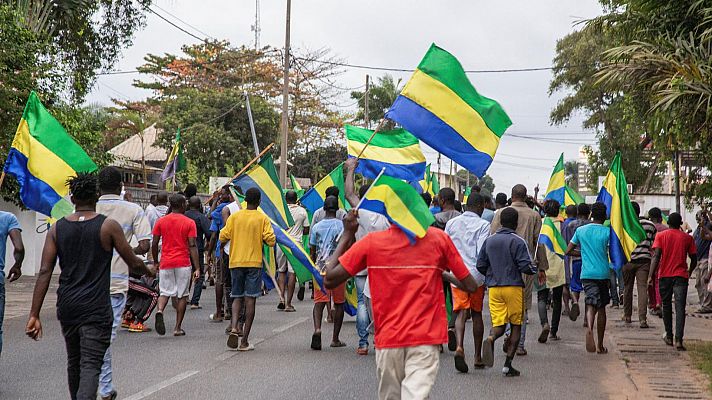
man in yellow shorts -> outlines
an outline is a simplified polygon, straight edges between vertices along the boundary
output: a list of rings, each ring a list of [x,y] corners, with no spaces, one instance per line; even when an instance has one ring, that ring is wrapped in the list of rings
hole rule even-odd
[[[477,270],[485,276],[485,283],[489,291],[489,304],[492,323],[490,334],[483,342],[482,351],[483,362],[491,368],[494,364],[494,341],[504,334],[507,322],[511,325],[507,355],[502,372],[506,377],[519,376],[520,372],[512,367],[512,361],[515,355],[519,340],[523,321],[524,307],[524,282],[521,274],[534,275],[538,270],[532,263],[526,241],[515,233],[518,221],[518,212],[511,207],[500,210],[501,223],[502,227],[485,241],[478,257]]]

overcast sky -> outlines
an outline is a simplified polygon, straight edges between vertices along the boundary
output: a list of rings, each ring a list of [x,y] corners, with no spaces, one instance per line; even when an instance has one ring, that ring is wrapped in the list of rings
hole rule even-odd
[[[295,0],[292,4],[291,42],[295,50],[329,48],[337,56],[352,64],[401,68],[415,68],[432,41],[456,56],[467,70],[513,69],[551,66],[557,40],[573,30],[577,22],[600,14],[600,7],[595,0],[482,1],[478,0],[447,0],[437,1],[417,0],[359,1]],[[577,159],[581,143],[593,143],[594,134],[582,130],[579,116],[563,127],[549,126],[548,116],[561,94],[549,98],[550,71],[469,74],[469,78],[480,93],[500,102],[514,122],[502,139],[497,155],[488,172],[494,179],[496,190],[508,192],[515,183],[525,183],[531,190],[538,182],[545,191],[552,168],[560,153],[564,151],[566,159]],[[199,36],[204,36],[164,12],[161,8],[215,38],[228,39],[233,45],[254,44],[254,35],[251,29],[255,15],[255,0],[157,0],[155,10]],[[141,65],[146,54],[179,53],[182,44],[199,42],[149,12],[145,29],[136,33],[133,46],[125,50],[115,69],[129,70]],[[87,101],[108,105],[111,98],[141,99],[151,94],[133,87],[132,82],[138,75],[101,76]],[[261,0],[261,44],[280,47],[284,44],[285,0]],[[366,72],[377,78],[384,72],[349,69],[336,82],[343,87],[363,86]],[[511,137],[507,133],[552,138],[570,143],[557,143]],[[426,148],[426,156],[435,165],[436,154]],[[397,78],[408,79],[410,73],[390,73]],[[352,103],[345,94],[342,104]],[[448,171],[447,163],[442,162],[443,171]]]

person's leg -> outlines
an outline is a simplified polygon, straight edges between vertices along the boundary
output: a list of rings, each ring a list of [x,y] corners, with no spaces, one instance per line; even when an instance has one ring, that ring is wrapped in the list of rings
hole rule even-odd
[[[460,310],[456,313],[455,322],[456,346],[454,358],[456,369],[460,372],[467,373],[469,369],[465,360],[464,351],[464,339],[465,325],[468,318],[468,310]]]
[[[294,295],[296,284],[296,274],[293,272],[288,272],[287,294],[286,301],[286,307],[289,308],[293,307],[292,304],[292,300]]]
[[[482,345],[484,334],[484,324],[481,311],[479,312],[471,309],[472,322],[473,326],[473,333],[475,353],[475,367],[477,368],[482,365]]]
[[[576,321],[580,313],[580,308],[579,303],[580,297],[580,293],[583,289],[580,279],[581,267],[581,260],[572,260],[571,263],[572,272],[570,284],[570,289],[572,297],[572,303],[571,312],[569,313],[569,317],[572,321]]]
[[[99,381],[99,376],[104,356],[110,344],[111,338],[111,324],[86,324],[79,327],[78,332],[79,336],[80,358],[80,370],[79,387],[77,393],[77,398],[81,400],[92,400],[96,398]]]
[[[190,304],[193,306],[199,306],[199,302],[202,294],[203,284],[205,277],[204,255],[203,251],[199,251],[198,255],[200,271],[201,272],[200,277],[196,279]]]
[[[179,334],[183,332],[182,328],[182,324],[185,314],[187,306],[188,301],[188,297],[185,296],[177,299],[176,307],[176,322],[174,332],[175,333]]]
[[[597,333],[597,353],[602,354],[607,353],[607,350],[603,344],[607,320],[606,310],[605,306],[597,309],[596,315]]]
[[[665,330],[666,343],[672,345],[673,338],[672,315],[673,282],[674,282],[673,278],[660,278],[659,281],[660,290],[662,305],[662,314]]]
[[[635,274],[635,279],[637,283],[637,289],[638,297],[637,302],[639,322],[641,328],[647,328],[647,313],[648,299],[647,282],[649,274],[650,264],[649,262],[643,264],[639,264],[638,268]]]
[[[244,300],[245,306],[245,319],[243,331],[243,335],[240,347],[242,349],[250,348],[249,340],[249,336],[255,315],[256,300],[261,294],[262,289],[261,268],[250,268],[246,270],[245,285],[245,296]]]
[[[508,347],[507,355],[505,361],[502,371],[505,376],[519,376],[520,372],[512,367],[512,362],[517,352],[519,345],[518,341],[520,336],[519,331],[522,330],[522,325],[518,325],[512,324],[511,327],[512,332],[510,336],[510,344]]]
[[[552,310],[551,329],[550,334],[552,338],[558,338],[557,334],[561,317],[562,302],[562,298],[565,285],[562,285],[552,289]]]
[[[230,325],[232,333],[243,334],[242,327],[240,322],[240,318],[244,319],[245,309],[245,303],[244,299],[245,293],[245,276],[243,268],[234,268],[229,270],[231,277],[230,310],[229,314],[231,315]]]
[[[2,354],[3,342],[2,338],[3,332],[4,312],[5,308],[5,278],[4,273],[0,272],[0,357]]]
[[[563,315],[564,315],[568,316],[570,313],[570,309],[572,297],[570,291],[569,287],[569,283],[567,282],[563,287],[562,298],[563,296],[563,306],[564,310]]]
[[[325,302],[315,302],[313,308],[313,316],[314,334],[321,334],[324,309],[327,303]]]
[[[112,362],[111,347],[109,347],[104,356],[99,379],[99,394],[102,398],[106,398],[110,396],[114,390],[112,383]],[[121,322],[121,318],[126,302],[126,295],[123,293],[119,293],[110,295],[113,315],[110,340],[111,344],[115,340],[117,329]]]
[[[518,347],[517,349],[519,355],[526,355],[527,353],[525,349],[525,343],[527,327],[528,315],[528,310],[526,310],[523,315],[523,319],[520,328],[520,334],[518,335],[519,339],[517,343]],[[513,329],[511,334],[514,335]],[[512,343],[512,341],[509,342]]]
[[[401,399],[402,383],[405,377],[405,358],[406,348],[394,348],[390,349],[376,349],[376,359],[378,383],[378,399],[398,400]]]
[[[619,300],[618,289],[617,275],[614,270],[609,270],[609,277],[610,285],[609,290],[610,296],[613,302],[613,307],[619,307]]]
[[[224,301],[226,306],[225,311],[226,314],[232,314],[231,306],[232,302],[232,296],[231,298],[232,288],[232,279],[230,270],[229,265],[229,256],[223,252],[223,262],[222,264],[224,280],[223,281],[223,288],[224,298],[220,301]],[[231,315],[224,315],[228,320],[231,319]]]
[[[367,276],[356,276],[355,280],[357,292],[357,298],[358,302],[357,307],[356,323],[357,333],[359,337],[358,349],[368,349],[368,327],[370,323],[370,319],[368,313],[363,292],[366,282]]]
[[[247,296],[244,298],[245,306],[245,321],[244,325],[243,332],[242,342],[240,347],[244,348],[249,346],[249,335],[254,320],[255,314],[256,300],[256,296]]]
[[[547,308],[547,303],[549,295],[549,290],[547,287],[537,291],[537,307],[541,326],[543,327],[549,324]]]
[[[79,389],[80,377],[80,362],[81,358],[80,347],[80,339],[78,331],[78,326],[61,324],[61,328],[65,343],[67,354],[67,368],[68,386],[70,394],[70,398],[73,400],[77,400],[77,393]]]
[[[435,382],[439,367],[439,350],[438,346],[430,345],[425,345],[405,348],[405,362],[404,369],[405,375],[402,381],[401,388],[401,398],[406,399],[427,399]]]
[[[684,331],[686,319],[686,302],[688,290],[688,280],[680,277],[675,277],[673,285],[673,290],[675,301],[675,315],[676,319],[675,324],[675,342],[680,350],[684,350],[683,343]]]
[[[334,303],[334,323],[332,339],[332,347],[343,347],[341,342],[339,338],[341,328],[343,323],[344,315],[344,303]]]
[[[630,323],[632,318],[633,298],[633,289],[637,272],[641,264],[631,262],[626,264],[622,268],[622,275],[624,284],[623,303],[623,318],[626,323]]]
[[[594,339],[594,335],[593,330],[597,312],[598,310],[595,306],[590,304],[586,304],[585,308],[586,330],[586,337],[585,344],[587,352],[595,352],[596,346]]]
[[[215,321],[222,321],[224,316],[224,308],[225,300],[224,285],[225,273],[230,271],[223,271],[222,261],[216,261],[214,267],[214,271],[216,303],[216,313],[214,314],[212,319]],[[227,293],[228,297],[229,297],[230,293]]]
[[[276,260],[276,264],[278,275],[276,280],[280,298],[277,310],[284,310],[286,307],[286,291],[288,283],[287,259],[279,247],[277,247],[274,252]]]
[[[697,312],[704,313],[712,313],[712,292],[707,289],[709,285],[705,282],[709,282],[712,275],[712,267],[709,263],[709,259],[705,259],[698,262],[698,277],[702,275],[702,282],[700,302],[700,306]]]

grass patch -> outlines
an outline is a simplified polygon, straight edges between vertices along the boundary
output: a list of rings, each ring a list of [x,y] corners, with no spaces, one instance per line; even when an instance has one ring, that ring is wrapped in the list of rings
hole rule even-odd
[[[695,367],[704,373],[708,377],[709,385],[709,389],[712,390],[712,342],[691,341],[686,344],[688,352]]]

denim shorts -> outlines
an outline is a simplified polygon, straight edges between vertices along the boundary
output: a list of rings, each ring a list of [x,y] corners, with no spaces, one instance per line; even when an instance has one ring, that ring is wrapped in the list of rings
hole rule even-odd
[[[231,294],[231,298],[254,297],[260,297],[262,291],[261,268],[254,268],[238,267],[230,269],[232,283]]]
[[[611,300],[610,293],[610,279],[605,279],[601,280],[597,279],[582,279],[583,288],[586,296],[585,300],[585,304],[594,306],[597,308],[602,308],[609,304]]]

